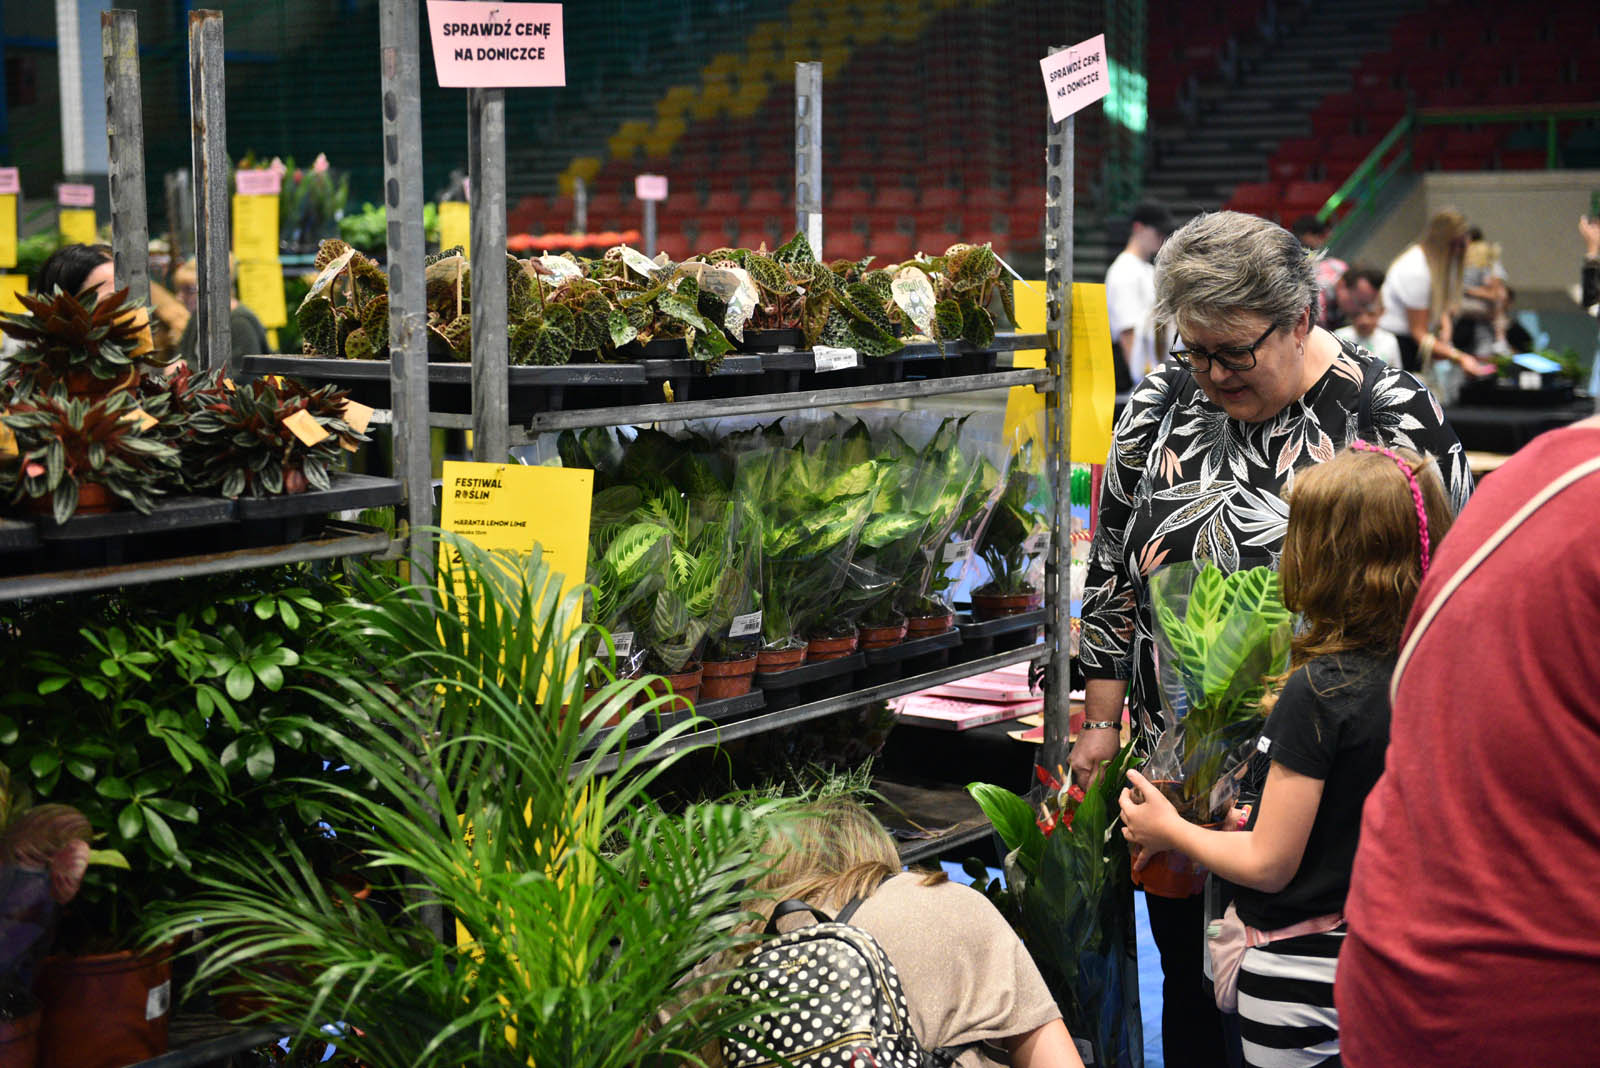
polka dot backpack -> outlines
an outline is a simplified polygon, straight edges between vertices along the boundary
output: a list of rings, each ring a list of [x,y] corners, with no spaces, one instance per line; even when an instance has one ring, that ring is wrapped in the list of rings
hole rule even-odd
[[[761,944],[729,984],[730,995],[778,1007],[737,1028],[722,1043],[722,1054],[728,1068],[765,1068],[787,1064],[797,1068],[947,1068],[955,1063],[954,1050],[923,1050],[912,1031],[905,997],[897,971],[873,935],[848,923],[862,899],[850,902],[835,920],[799,900],[782,901],[775,909],[766,934],[775,935],[780,918],[805,911],[820,921]]]

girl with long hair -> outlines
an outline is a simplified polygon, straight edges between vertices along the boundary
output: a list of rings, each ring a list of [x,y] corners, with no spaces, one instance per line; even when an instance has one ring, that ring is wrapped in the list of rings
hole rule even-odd
[[[1293,489],[1279,575],[1284,604],[1302,617],[1283,685],[1271,700],[1257,750],[1271,761],[1260,799],[1252,812],[1236,814],[1244,833],[1206,829],[1187,822],[1141,774],[1132,771],[1120,801],[1125,837],[1146,857],[1167,849],[1179,850],[1234,886],[1237,917],[1255,933],[1238,972],[1238,1007],[1245,1062],[1257,1068],[1287,1068],[1340,1063],[1332,984],[1345,929],[1342,915],[1358,838],[1362,805],[1383,770],[1390,715],[1388,688],[1406,619],[1435,547],[1453,520],[1448,498],[1432,459],[1359,441],[1329,461],[1300,472]]]
[[[1452,319],[1460,311],[1466,251],[1469,243],[1469,224],[1457,209],[1446,207],[1431,216],[1420,238],[1390,264],[1381,291],[1384,309],[1378,325],[1396,335],[1405,369],[1419,373],[1442,405],[1454,404],[1465,377],[1492,374],[1495,367],[1452,345]]]

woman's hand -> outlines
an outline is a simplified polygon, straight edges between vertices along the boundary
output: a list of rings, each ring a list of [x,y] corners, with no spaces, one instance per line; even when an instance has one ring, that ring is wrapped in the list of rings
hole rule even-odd
[[[1138,771],[1130,770],[1127,775],[1130,786],[1121,792],[1119,804],[1124,825],[1123,834],[1128,841],[1139,848],[1140,854],[1135,863],[1135,870],[1141,870],[1151,856],[1173,847],[1175,830],[1185,822],[1169,800]]]
[[[1593,218],[1586,216],[1579,216],[1578,230],[1585,243],[1587,256],[1591,258],[1600,257],[1600,218]]]
[[[1459,363],[1465,373],[1473,377],[1482,378],[1497,374],[1497,367],[1492,363],[1481,360],[1469,354],[1462,353]]]
[[[1069,755],[1069,763],[1074,783],[1086,791],[1099,776],[1105,763],[1115,759],[1120,748],[1120,730],[1102,728],[1093,730],[1081,729]]]

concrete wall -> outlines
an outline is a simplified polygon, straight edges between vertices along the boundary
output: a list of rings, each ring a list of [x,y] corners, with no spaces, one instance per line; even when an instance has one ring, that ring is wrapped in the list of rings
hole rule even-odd
[[[1519,291],[1564,292],[1576,283],[1583,249],[1575,227],[1578,216],[1589,210],[1591,192],[1600,189],[1600,170],[1557,170],[1553,171],[1470,173],[1427,173],[1376,229],[1344,258],[1384,268],[1420,234],[1429,216],[1445,206],[1457,207],[1492,240],[1502,244],[1502,257],[1513,286]]]

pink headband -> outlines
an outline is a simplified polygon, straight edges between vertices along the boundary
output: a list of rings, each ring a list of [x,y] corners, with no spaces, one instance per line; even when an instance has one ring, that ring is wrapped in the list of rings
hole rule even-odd
[[[1377,453],[1387,457],[1397,464],[1407,481],[1415,504],[1419,527],[1420,549],[1420,574],[1425,577],[1430,565],[1430,540],[1427,517],[1422,493],[1414,471],[1409,463],[1394,451],[1388,448],[1358,440],[1351,443],[1350,447],[1355,450]]]

